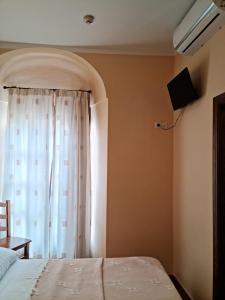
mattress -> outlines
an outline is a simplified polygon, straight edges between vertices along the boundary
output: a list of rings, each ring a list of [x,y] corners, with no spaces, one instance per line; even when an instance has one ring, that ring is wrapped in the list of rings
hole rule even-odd
[[[33,259],[27,260],[19,260],[12,265],[0,282],[0,299],[15,300],[88,300],[181,300],[181,299],[165,271],[159,261],[153,258],[145,257],[129,257],[127,258],[102,258],[80,259],[72,260],[68,259],[54,260],[37,260]]]

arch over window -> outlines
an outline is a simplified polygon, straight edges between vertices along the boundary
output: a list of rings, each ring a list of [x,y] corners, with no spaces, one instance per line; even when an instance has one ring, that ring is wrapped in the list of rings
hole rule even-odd
[[[77,55],[71,52],[63,50],[51,48],[27,48],[10,51],[0,55],[0,86],[11,86],[41,88],[78,89],[91,90],[91,110],[92,114],[91,123],[91,168],[92,212],[91,247],[93,257],[106,255],[106,220],[107,198],[107,148],[108,126],[108,103],[104,83],[101,77],[94,67],[84,59]]]
[[[91,64],[79,56],[71,52],[63,50],[50,48],[26,48],[10,51],[1,55],[0,56],[0,85],[18,86],[25,87],[59,88],[66,89],[87,89],[92,90],[93,100],[94,103],[106,100],[106,92],[103,81],[99,74]]]

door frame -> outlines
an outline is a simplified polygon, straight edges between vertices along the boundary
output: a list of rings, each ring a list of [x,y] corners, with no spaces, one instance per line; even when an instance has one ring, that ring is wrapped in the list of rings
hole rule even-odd
[[[223,139],[223,132],[225,133],[225,93],[213,98],[213,300],[218,300],[225,299],[225,230],[225,134]]]

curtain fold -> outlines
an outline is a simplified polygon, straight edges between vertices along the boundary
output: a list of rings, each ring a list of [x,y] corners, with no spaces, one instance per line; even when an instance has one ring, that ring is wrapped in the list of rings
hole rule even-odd
[[[9,89],[9,100],[6,139],[6,159],[4,181],[4,198],[12,201],[12,235],[29,238],[32,240],[31,247],[31,257],[41,258],[82,257],[89,257],[90,209],[90,191],[89,134],[88,93],[82,92],[60,91],[55,92],[44,89],[14,89]]]
[[[89,257],[90,221],[90,193],[89,178],[90,174],[89,153],[89,132],[88,95],[87,93],[67,91],[57,91],[55,97],[55,114],[56,118],[55,135],[55,139],[52,186],[52,197],[51,212],[50,251],[54,257]]]

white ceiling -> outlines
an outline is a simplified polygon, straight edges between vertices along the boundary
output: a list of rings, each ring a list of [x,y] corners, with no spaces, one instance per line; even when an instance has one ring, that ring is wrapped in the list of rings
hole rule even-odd
[[[150,54],[154,54],[169,55],[174,53],[172,43],[172,37],[174,29],[195,0],[0,0],[0,47],[18,47],[29,46],[24,44],[55,46],[60,46],[74,50],[81,51],[119,53]],[[90,25],[85,24],[82,19],[85,14],[93,14],[96,19],[94,23]]]

